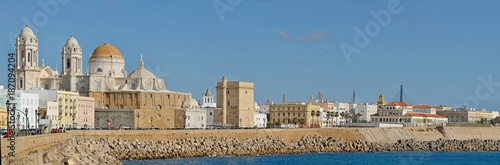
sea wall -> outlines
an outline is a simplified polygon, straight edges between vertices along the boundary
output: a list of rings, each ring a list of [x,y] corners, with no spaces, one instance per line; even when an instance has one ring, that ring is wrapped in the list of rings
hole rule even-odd
[[[288,154],[310,152],[360,152],[383,151],[460,151],[464,150],[481,151],[497,151],[500,143],[500,128],[492,127],[488,128],[466,127],[406,127],[402,128],[330,128],[308,129],[259,129],[237,130],[125,130],[71,131],[64,133],[23,137],[16,137],[16,158],[6,157],[9,151],[7,139],[2,139],[2,161],[5,165],[8,158],[13,164],[36,164],[46,162],[79,162],[85,164],[115,164],[117,160],[130,157],[136,159],[207,156],[270,154]],[[303,148],[310,145],[320,145],[320,148],[316,147]]]
[[[246,129],[214,130],[113,130],[91,131],[72,131],[73,137],[89,139],[100,139],[115,140],[119,139],[124,140],[135,140],[137,139],[142,141],[159,140],[168,140],[183,139],[193,137],[209,137],[232,138],[243,140],[243,139],[264,137],[271,136],[275,136],[283,139],[289,142],[297,142],[302,136],[311,135],[318,135],[351,141],[358,140],[365,140],[364,135],[359,132],[358,129],[352,128],[335,128],[333,129],[321,128],[315,129]]]

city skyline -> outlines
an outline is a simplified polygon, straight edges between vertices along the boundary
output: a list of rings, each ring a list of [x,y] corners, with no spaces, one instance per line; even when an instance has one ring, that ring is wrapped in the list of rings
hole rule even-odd
[[[444,2],[414,1],[401,0],[398,5],[393,1],[376,0],[372,1],[325,1],[321,2],[299,1],[290,2],[265,0],[255,1],[243,0],[230,3],[222,0],[206,1],[143,1],[143,7],[136,7],[135,3],[118,1],[90,2],[48,0],[38,3],[3,2],[0,8],[4,23],[1,32],[0,52],[6,57],[7,53],[14,52],[12,35],[17,36],[26,23],[31,27],[40,40],[40,61],[45,58],[45,64],[61,71],[61,48],[72,34],[78,40],[83,49],[83,71],[87,68],[88,57],[96,47],[104,43],[114,44],[121,51],[127,63],[126,70],[133,70],[137,67],[141,53],[144,58],[145,67],[159,77],[164,78],[168,89],[191,93],[198,101],[207,87],[214,91],[217,83],[223,75],[234,81],[249,81],[255,83],[255,101],[262,103],[269,99],[279,104],[284,93],[289,101],[307,101],[310,94],[316,95],[321,90],[325,99],[332,101],[351,101],[353,89],[357,91],[357,102],[376,102],[379,94],[384,94],[388,102],[398,93],[400,84],[404,85],[411,104],[443,104],[456,107],[466,103],[478,109],[499,110],[499,104],[495,101],[500,95],[497,89],[500,75],[494,72],[499,69],[495,64],[495,47],[499,23],[494,21],[500,13],[494,8],[500,3],[495,1],[471,2],[457,2],[452,6]],[[358,33],[356,29],[363,31],[369,40],[363,45],[355,42]],[[383,11],[389,11],[392,19],[379,20]],[[377,27],[381,29],[376,33],[366,32],[365,26]],[[360,53],[347,54],[341,49],[347,46]],[[1,71],[2,85],[6,84],[6,71]],[[6,66],[6,60],[0,60],[1,66]],[[43,3],[50,4],[48,8]]]

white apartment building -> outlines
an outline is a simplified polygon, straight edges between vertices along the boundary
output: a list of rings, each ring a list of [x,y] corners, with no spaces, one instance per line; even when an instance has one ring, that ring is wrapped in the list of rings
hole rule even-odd
[[[254,127],[257,128],[266,128],[267,126],[267,122],[268,122],[267,118],[267,114],[259,112],[256,111],[254,114],[254,125],[255,123]]]
[[[10,103],[16,103],[16,128],[21,129],[33,129],[38,128],[38,117],[37,113],[39,112],[39,95],[37,94],[32,94],[22,90],[16,90],[14,98],[15,100]],[[1,99],[6,101],[8,96],[7,95],[7,89],[0,89],[0,95],[5,99]],[[2,102],[3,105],[6,102]]]
[[[360,122],[370,122],[371,120],[371,115],[373,115],[377,113],[377,110],[378,108],[376,104],[365,103],[361,103],[356,106],[355,115],[360,114],[360,116],[356,116],[359,123]]]

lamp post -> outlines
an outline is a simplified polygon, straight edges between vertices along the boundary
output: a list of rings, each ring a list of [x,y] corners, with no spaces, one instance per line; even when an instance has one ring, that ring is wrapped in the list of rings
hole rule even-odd
[[[20,133],[19,129],[20,131],[20,115],[18,112],[17,117],[17,125],[18,131],[17,129],[16,134]]]
[[[38,117],[39,114],[38,109],[35,109],[35,116],[36,114],[35,119],[35,124],[36,122],[35,127],[35,131],[36,129],[35,134],[38,134],[39,120],[39,115]]]
[[[26,119],[26,124],[25,128],[28,129],[29,129],[28,118],[28,108],[25,109]]]
[[[140,127],[140,119],[141,115],[138,111],[136,115],[136,116],[138,120],[137,129],[141,128]]]

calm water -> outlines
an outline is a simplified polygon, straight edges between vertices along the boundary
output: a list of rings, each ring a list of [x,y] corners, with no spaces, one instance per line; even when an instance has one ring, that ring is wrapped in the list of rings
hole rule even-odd
[[[253,164],[268,164],[299,165],[320,164],[324,165],[335,164],[340,164],[371,165],[377,164],[386,165],[408,165],[425,164],[450,165],[472,164],[491,165],[500,164],[500,152],[384,152],[380,153],[324,153],[312,154],[290,155],[255,156],[237,157],[186,158],[174,159],[137,161],[133,160],[122,161],[124,165],[135,165],[154,164],[158,165],[162,164],[183,165],[196,165],[200,164],[213,165],[221,165],[228,164],[232,165]]]

